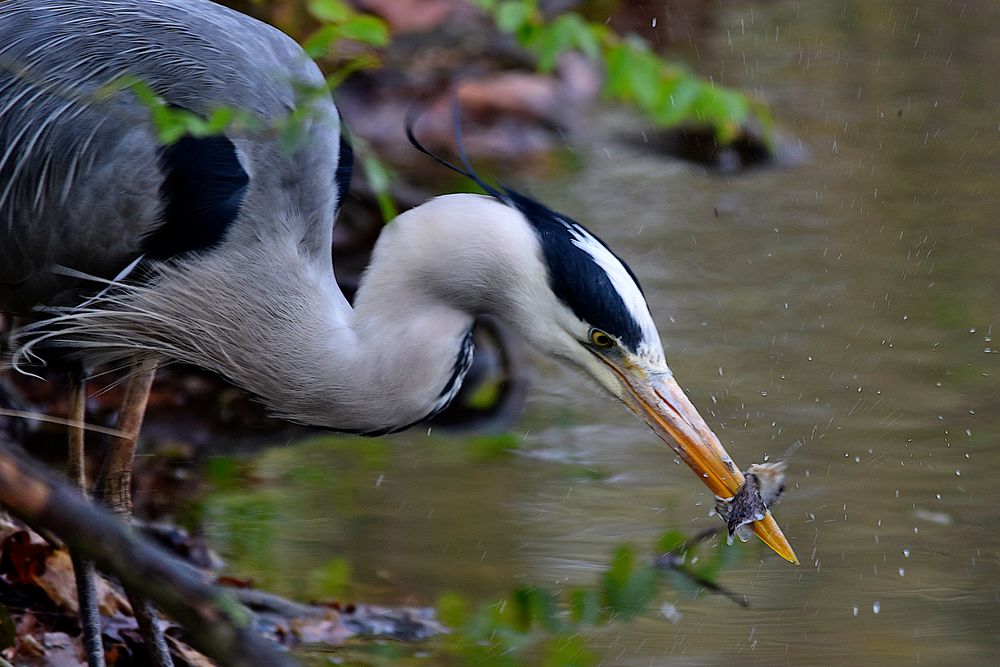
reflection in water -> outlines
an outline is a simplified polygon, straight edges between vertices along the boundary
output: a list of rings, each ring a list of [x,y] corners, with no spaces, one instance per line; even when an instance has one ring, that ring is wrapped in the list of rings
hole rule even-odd
[[[1000,355],[998,129],[995,64],[1000,58],[1000,11],[990,2],[743,2],[725,10],[698,68],[772,100],[777,118],[807,145],[813,159],[801,167],[723,178],[643,152],[631,142],[642,128],[623,111],[597,118],[585,172],[537,188],[535,195],[590,224],[629,259],[643,282],[676,374],[739,464],[788,456],[791,487],[776,515],[804,564],[795,569],[755,544],[750,559],[723,574],[723,583],[750,596],[751,609],[738,609],[722,598],[665,594],[681,618],[648,617],[602,630],[591,639],[612,664],[714,664],[723,657],[764,664],[819,664],[985,662],[996,654],[1000,576],[996,470],[1000,463]],[[409,433],[380,441],[319,441],[266,453],[254,466],[267,482],[253,494],[221,490],[203,508],[214,538],[236,567],[273,590],[307,599],[319,589],[384,602],[432,602],[446,590],[486,600],[524,582],[550,586],[591,583],[617,545],[632,541],[641,551],[666,527],[694,530],[714,525],[708,493],[640,424],[570,372],[542,360],[517,455],[482,454],[459,439]]]

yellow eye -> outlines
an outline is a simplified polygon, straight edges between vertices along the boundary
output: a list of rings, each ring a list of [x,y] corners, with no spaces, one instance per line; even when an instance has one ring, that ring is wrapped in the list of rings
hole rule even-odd
[[[600,348],[609,348],[614,345],[614,341],[612,337],[606,333],[598,329],[592,329],[590,333],[590,340],[593,345]]]

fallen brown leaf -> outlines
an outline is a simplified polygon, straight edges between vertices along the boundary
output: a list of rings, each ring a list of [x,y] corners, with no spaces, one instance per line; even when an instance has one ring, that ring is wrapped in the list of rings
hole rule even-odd
[[[71,558],[67,550],[59,549],[50,553],[46,559],[43,573],[34,577],[32,582],[40,587],[57,606],[75,615],[79,609],[74,571]],[[98,577],[97,584],[98,603],[101,614],[105,616],[112,616],[119,613],[131,616],[132,612],[127,599],[107,582],[103,577]]]
[[[33,542],[28,531],[20,530],[8,536],[0,545],[0,573],[6,576],[11,583],[18,583],[29,584],[34,583],[35,578],[44,574],[46,558],[52,551],[52,547],[47,544]]]

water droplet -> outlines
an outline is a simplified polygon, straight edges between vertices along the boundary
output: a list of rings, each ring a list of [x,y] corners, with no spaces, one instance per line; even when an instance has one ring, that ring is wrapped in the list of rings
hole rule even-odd
[[[908,548],[904,548],[902,551],[904,558],[909,558],[910,556],[910,551]]]
[[[859,608],[858,606],[854,606],[853,609],[853,616],[857,617],[859,614]]]
[[[899,576],[901,577],[905,576],[905,569],[906,568],[900,567],[898,569]]]
[[[875,615],[879,614],[881,609],[879,601],[875,601],[872,606],[872,610]]]
[[[683,618],[683,614],[672,604],[668,602],[664,602],[660,610],[662,615],[673,624],[677,623]]]

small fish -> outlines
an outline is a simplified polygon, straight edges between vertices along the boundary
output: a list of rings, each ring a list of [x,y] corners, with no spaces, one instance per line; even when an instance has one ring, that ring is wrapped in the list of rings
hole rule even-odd
[[[745,482],[733,497],[727,499],[716,496],[716,510],[726,523],[728,530],[728,542],[732,544],[734,534],[745,543],[753,533],[746,525],[763,519],[770,506],[779,502],[785,488],[784,480],[787,463],[780,461],[771,463],[753,464],[745,471]]]

